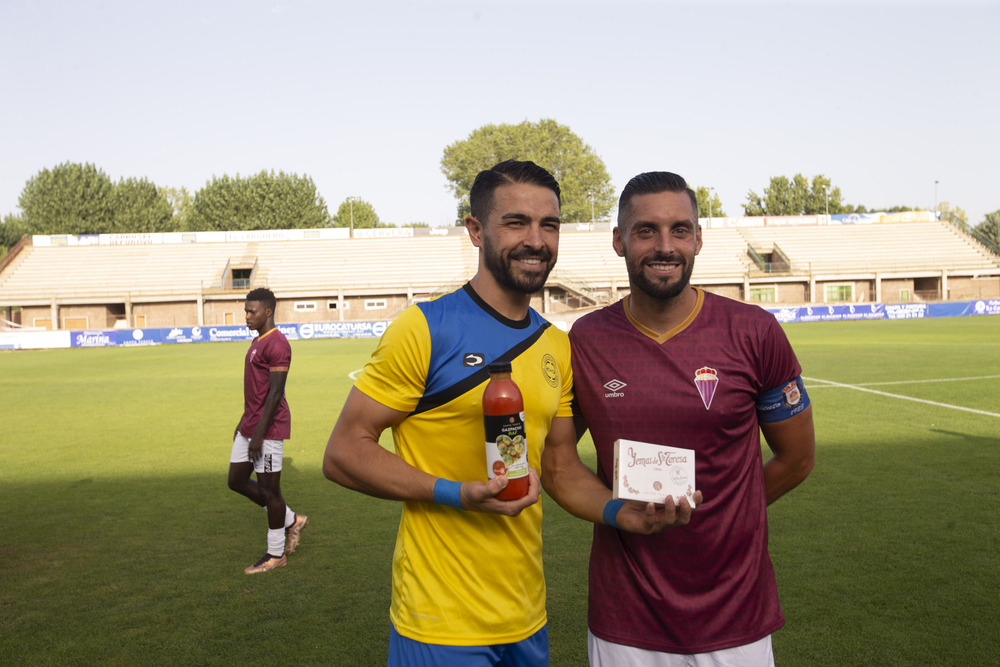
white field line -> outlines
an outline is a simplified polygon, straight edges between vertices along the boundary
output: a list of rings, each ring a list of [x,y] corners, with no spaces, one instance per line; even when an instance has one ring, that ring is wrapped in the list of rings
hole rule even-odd
[[[852,385],[845,385],[843,386],[860,387],[881,386],[888,385],[918,384],[945,382],[967,381],[976,380],[999,379],[1000,375],[990,375],[986,376],[981,376],[950,378],[913,380],[864,383],[860,383]],[[829,382],[824,380],[816,380],[814,381]]]
[[[987,416],[1000,418],[1000,414],[932,401],[870,389],[860,385],[853,385],[815,378],[802,377],[809,382],[818,382],[830,386],[855,390],[893,398],[911,401],[939,407],[957,410]],[[1000,376],[985,376],[980,378],[950,378],[943,381],[953,381],[979,379],[992,379]],[[875,384],[904,384],[903,383],[877,383]],[[913,381],[910,383],[917,382],[925,382],[923,381]]]

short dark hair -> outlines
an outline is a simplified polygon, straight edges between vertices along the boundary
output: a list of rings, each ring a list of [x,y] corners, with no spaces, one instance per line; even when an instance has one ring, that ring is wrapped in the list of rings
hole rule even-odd
[[[664,192],[687,192],[692,204],[696,220],[699,215],[696,193],[689,187],[684,178],[675,173],[662,171],[640,173],[629,181],[623,190],[619,199],[618,222],[619,227],[626,220],[632,209],[631,201],[634,196],[645,194],[654,194]]]
[[[554,191],[561,207],[561,191],[558,182],[547,170],[530,161],[507,160],[497,164],[490,169],[479,172],[470,190],[469,202],[472,216],[483,222],[485,217],[492,209],[495,189],[504,185],[519,183],[534,184]]]
[[[266,288],[255,288],[246,296],[246,301],[252,301],[261,303],[267,308],[269,308],[273,311],[276,307],[276,299],[272,291]]]

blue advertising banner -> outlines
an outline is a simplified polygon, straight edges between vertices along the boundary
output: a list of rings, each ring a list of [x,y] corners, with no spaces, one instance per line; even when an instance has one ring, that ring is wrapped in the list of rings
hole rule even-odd
[[[203,342],[207,341],[208,330],[201,327],[196,326],[194,327],[175,327],[168,329],[164,329],[165,333],[163,339],[163,343],[182,343]]]
[[[70,347],[110,347],[117,346],[117,336],[118,332],[114,330],[89,330],[85,331],[71,331]]]
[[[155,328],[77,331],[69,332],[71,347],[101,347],[151,345],[171,343],[186,343],[240,341],[248,342],[258,335],[245,326],[229,325],[221,326]],[[277,328],[290,340],[345,338],[380,338],[389,321],[366,321],[362,322],[327,322],[296,324],[278,324]]]
[[[1000,299],[983,299],[966,302],[935,303],[863,304],[839,304],[765,308],[781,323],[802,322],[933,318],[989,315],[1000,315]],[[248,342],[257,335],[245,326],[214,326],[71,331],[60,334],[69,334],[69,347],[99,347],[153,345],[157,344],[238,341]],[[325,322],[294,324],[277,324],[278,328],[290,340],[345,338],[380,338],[390,321],[362,321],[358,322]],[[38,333],[8,333],[0,341],[3,349],[66,346],[63,339],[42,342],[29,340],[30,336],[39,337]]]
[[[294,325],[294,332],[288,333],[283,325],[278,326],[289,339],[338,338],[380,338],[389,323],[388,321],[367,321],[365,322],[331,322],[309,323]]]
[[[929,304],[930,312],[930,317],[948,317],[982,315],[996,315],[1000,314],[1000,299],[990,299],[968,302],[942,303]]]
[[[801,322],[885,319],[886,313],[884,304],[848,304],[846,305],[821,305],[783,308],[766,308],[781,322]]]
[[[928,304],[924,303],[908,303],[904,304],[890,304],[886,306],[887,319],[916,319],[928,317]]]
[[[212,342],[237,341],[249,341],[257,335],[245,326],[231,326],[220,326],[202,327],[202,334],[207,336],[207,341]]]
[[[129,330],[117,330],[117,346],[123,346],[154,345],[163,343],[163,335],[164,329],[133,329]]]
[[[765,308],[770,312],[782,323],[795,322],[833,321],[880,319],[892,320],[990,315],[1000,315],[1000,299],[989,299],[967,302],[878,304],[821,305],[778,308]]]

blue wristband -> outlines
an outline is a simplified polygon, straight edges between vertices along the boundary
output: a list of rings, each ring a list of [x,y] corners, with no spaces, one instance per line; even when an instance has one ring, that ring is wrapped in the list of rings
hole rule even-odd
[[[619,511],[625,504],[624,501],[611,499],[607,502],[603,511],[603,520],[605,524],[614,528],[619,529],[619,528],[616,518]]]
[[[434,490],[434,500],[436,504],[448,505],[459,509],[463,509],[461,502],[461,483],[443,478],[438,478],[435,483]]]

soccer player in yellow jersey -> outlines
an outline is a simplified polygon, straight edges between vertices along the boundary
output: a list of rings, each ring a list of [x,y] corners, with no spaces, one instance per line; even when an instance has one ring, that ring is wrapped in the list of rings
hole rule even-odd
[[[480,173],[470,191],[471,214],[464,220],[471,240],[480,253],[476,275],[462,288],[432,301],[413,305],[389,326],[346,401],[326,448],[323,471],[330,480],[367,494],[404,502],[393,560],[389,665],[535,666],[548,664],[544,579],[541,558],[540,459],[546,437],[556,422],[572,433],[572,381],[568,337],[530,308],[531,295],[541,289],[557,258],[560,223],[560,189],[554,177],[532,162],[506,161]],[[489,364],[509,361],[524,400],[530,483],[527,495],[516,501],[495,498],[508,483],[504,474],[487,480],[482,400]],[[389,427],[394,435],[395,454],[379,446],[379,435]]]

